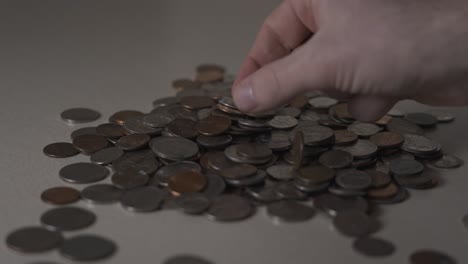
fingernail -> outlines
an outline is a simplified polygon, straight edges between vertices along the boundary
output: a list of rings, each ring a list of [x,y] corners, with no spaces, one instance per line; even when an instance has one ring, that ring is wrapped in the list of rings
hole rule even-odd
[[[253,92],[253,88],[250,82],[246,81],[248,82],[243,82],[239,84],[239,85],[235,90],[234,95],[233,93],[234,100],[238,108],[243,111],[248,112],[254,109],[257,105]]]

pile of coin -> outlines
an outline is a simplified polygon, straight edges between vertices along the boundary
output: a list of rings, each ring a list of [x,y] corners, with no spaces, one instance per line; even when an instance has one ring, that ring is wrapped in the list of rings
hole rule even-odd
[[[275,220],[286,222],[306,221],[314,217],[317,209],[329,215],[337,232],[355,238],[353,248],[364,255],[381,257],[391,255],[396,247],[390,242],[371,235],[382,227],[374,212],[378,205],[404,202],[409,196],[409,189],[427,189],[435,187],[439,182],[438,168],[456,168],[462,164],[461,160],[452,155],[445,154],[439,144],[424,135],[425,129],[455,119],[450,114],[441,112],[404,114],[395,108],[375,123],[357,122],[348,111],[348,104],[315,92],[301,95],[282,108],[260,113],[244,113],[238,109],[230,95],[233,77],[225,74],[225,69],[218,65],[207,64],[197,67],[197,79],[179,79],[172,83],[178,95],[156,99],[153,103],[154,109],[146,114],[136,110],[124,110],[113,113],[108,122],[95,127],[80,128],[71,134],[71,143],[59,142],[44,147],[44,154],[56,158],[66,158],[80,153],[90,156],[90,162],[70,164],[60,170],[59,175],[64,182],[76,184],[89,184],[79,191],[69,187],[54,187],[43,192],[42,200],[57,205],[70,204],[80,199],[99,204],[120,203],[123,208],[135,212],[147,212],[164,209],[179,209],[187,215],[206,215],[208,219],[219,221],[238,221],[252,216],[258,207],[266,207],[266,213]],[[92,212],[72,206],[51,209],[40,218],[46,228],[36,227],[13,232],[6,241],[11,248],[24,252],[36,252],[58,247],[64,256],[77,260],[90,260],[108,256],[116,249],[112,242],[95,236],[76,237],[64,242],[59,232],[84,228],[92,224],[96,218]],[[77,108],[64,111],[61,118],[70,123],[79,123],[99,119],[99,113],[89,109]],[[452,259],[444,254],[427,250],[411,255],[410,261],[417,264],[422,259],[435,261]],[[96,183],[106,178],[111,173],[111,183]],[[24,237],[33,237],[32,241],[23,241]]]

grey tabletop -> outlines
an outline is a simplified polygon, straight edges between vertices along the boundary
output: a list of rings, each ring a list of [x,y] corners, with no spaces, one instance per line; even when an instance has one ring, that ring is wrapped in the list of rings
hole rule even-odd
[[[0,237],[5,238],[9,231],[22,226],[39,225],[39,215],[52,206],[43,203],[38,196],[47,187],[67,185],[58,178],[58,170],[65,165],[78,161],[86,161],[90,158],[82,155],[67,159],[51,159],[42,154],[42,148],[49,143],[69,140],[70,132],[80,127],[102,123],[113,112],[124,109],[150,110],[154,98],[173,94],[170,82],[177,77],[192,77],[197,63],[213,62],[225,65],[230,73],[235,73],[249,48],[262,21],[279,1],[264,0],[248,1],[169,0],[165,1],[15,1],[0,1],[0,136],[1,140],[0,157]],[[411,198],[405,203],[383,207],[382,218],[384,228],[376,235],[394,242],[398,250],[391,257],[377,260],[359,255],[351,249],[352,240],[333,231],[330,219],[321,213],[308,222],[293,224],[274,224],[261,208],[254,217],[242,222],[225,224],[210,221],[203,217],[187,217],[176,211],[162,211],[146,214],[137,214],[126,211],[118,205],[104,206],[91,206],[83,202],[77,204],[96,212],[98,219],[94,225],[82,231],[66,232],[66,236],[87,233],[98,234],[113,239],[118,245],[118,252],[111,258],[101,263],[160,263],[169,256],[180,253],[197,254],[219,264],[258,263],[280,264],[287,263],[407,263],[409,254],[417,249],[430,248],[445,252],[457,259],[459,263],[468,263],[468,231],[464,229],[461,218],[467,213],[468,167],[443,171],[443,181],[439,187],[426,191],[411,191]],[[463,108],[449,109],[457,118],[454,123],[441,125],[429,135],[443,145],[446,151],[468,160],[468,142],[466,138],[468,112]],[[91,124],[71,126],[61,121],[59,114],[64,109],[78,106],[94,108],[104,114],[101,119]],[[0,263],[34,263],[38,261],[54,261],[58,263],[70,263],[56,252],[34,255],[22,255],[9,250],[3,241],[0,245]],[[410,102],[402,102],[397,107],[406,111],[425,110],[425,106]]]

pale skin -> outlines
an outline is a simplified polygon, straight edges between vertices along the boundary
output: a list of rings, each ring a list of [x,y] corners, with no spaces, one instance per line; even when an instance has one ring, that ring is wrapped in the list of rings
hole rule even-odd
[[[259,112],[284,105],[294,97],[307,91],[320,90],[332,96],[348,98],[350,111],[360,121],[372,121],[382,117],[398,100],[411,99],[427,104],[441,106],[459,106],[468,104],[468,0],[286,0],[271,13],[262,26],[253,45],[239,71],[233,90],[233,97],[238,107],[245,112]]]

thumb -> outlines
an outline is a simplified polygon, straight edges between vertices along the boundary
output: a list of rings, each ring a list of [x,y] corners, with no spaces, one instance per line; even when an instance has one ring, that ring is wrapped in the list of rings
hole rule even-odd
[[[267,110],[283,105],[291,100],[296,96],[308,90],[319,90],[325,88],[330,83],[326,76],[331,76],[330,72],[327,72],[327,65],[324,61],[326,54],[314,46],[313,37],[306,44],[296,49],[290,54],[264,66],[246,78],[233,88],[233,97],[236,104],[241,111],[248,112],[259,112]]]
[[[373,95],[357,95],[350,100],[348,104],[349,110],[353,117],[358,120],[364,122],[370,122],[375,121],[379,119],[389,111],[395,104],[398,100],[398,98],[389,96]]]

